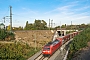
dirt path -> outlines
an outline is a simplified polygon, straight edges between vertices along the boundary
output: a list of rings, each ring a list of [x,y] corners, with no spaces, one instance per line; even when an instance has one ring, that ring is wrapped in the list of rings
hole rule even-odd
[[[11,42],[7,41],[0,41],[0,43],[15,43],[13,42],[9,41]]]

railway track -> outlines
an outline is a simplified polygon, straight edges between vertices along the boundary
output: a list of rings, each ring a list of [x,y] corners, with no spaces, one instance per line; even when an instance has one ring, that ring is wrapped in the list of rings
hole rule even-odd
[[[48,60],[50,58],[48,57],[44,57],[43,54],[41,54],[34,59],[35,60]]]
[[[59,48],[58,50],[61,49],[59,54],[59,58],[61,53],[62,54],[61,52],[62,52],[64,53],[63,58],[61,59],[63,59],[65,54],[63,51],[65,50],[62,51],[61,51],[62,49],[62,48],[66,50],[67,50],[70,43],[71,43],[72,39],[66,43]],[[41,54],[34,59],[35,60],[50,60],[51,56],[47,57],[44,57],[43,54]],[[53,53],[52,57],[54,55]],[[66,52],[67,51],[65,51],[65,52]],[[55,51],[55,53],[56,53],[56,52]],[[56,60],[57,60],[57,59],[56,58]]]

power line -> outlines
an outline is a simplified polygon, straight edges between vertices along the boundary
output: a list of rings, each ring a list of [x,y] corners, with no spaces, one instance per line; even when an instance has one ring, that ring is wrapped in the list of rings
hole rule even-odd
[[[5,12],[0,20],[3,22],[3,19],[9,11],[9,7],[8,6],[8,10]]]

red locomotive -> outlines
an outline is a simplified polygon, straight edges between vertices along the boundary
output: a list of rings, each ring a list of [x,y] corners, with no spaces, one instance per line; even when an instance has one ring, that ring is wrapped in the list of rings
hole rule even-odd
[[[54,41],[50,42],[43,47],[42,54],[45,55],[51,55],[59,48],[60,48],[61,45],[65,43],[72,38],[78,34],[78,32],[73,32],[75,33],[71,33],[67,35],[60,37],[56,38]]]
[[[62,43],[61,41],[56,39],[57,40],[55,40],[52,42],[50,42],[43,47],[43,49],[42,53],[45,55],[51,55],[59,48]]]

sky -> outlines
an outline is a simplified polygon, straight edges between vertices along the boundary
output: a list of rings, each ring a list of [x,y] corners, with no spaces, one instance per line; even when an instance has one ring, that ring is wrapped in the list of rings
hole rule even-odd
[[[27,20],[30,23],[34,23],[35,19],[38,20],[38,19],[40,20],[44,20],[48,23],[46,24],[49,24],[49,19],[54,21],[52,22],[55,23],[53,26],[59,26],[64,24],[69,25],[71,24],[71,20],[73,25],[80,24],[84,24],[82,23],[86,24],[90,23],[90,0],[0,0],[0,23],[4,23],[7,27],[10,23],[10,21],[9,17],[5,17],[8,16],[10,16],[10,6],[12,6],[12,25],[13,27],[17,27],[21,26],[24,27],[26,23]],[[5,20],[5,24],[4,21],[3,17],[7,18]]]

